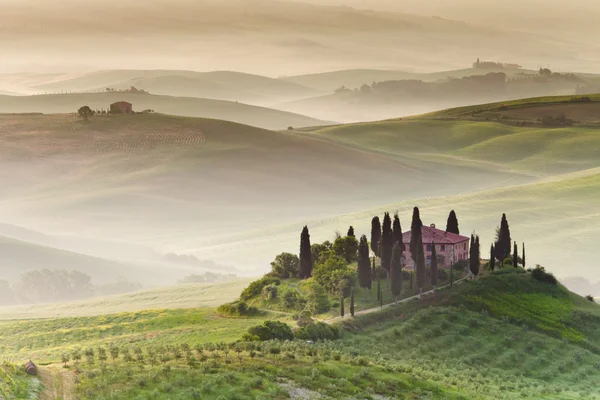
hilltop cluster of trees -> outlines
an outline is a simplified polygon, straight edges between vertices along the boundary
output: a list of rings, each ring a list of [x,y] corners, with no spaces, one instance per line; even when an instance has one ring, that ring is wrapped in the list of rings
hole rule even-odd
[[[522,73],[509,77],[503,72],[491,72],[484,74],[467,76],[460,78],[450,78],[434,82],[428,82],[420,80],[395,80],[376,82],[365,84],[353,90],[343,86],[335,90],[338,95],[343,93],[363,102],[381,103],[400,102],[413,102],[417,101],[428,102],[448,102],[452,100],[499,100],[514,97],[528,97],[540,95],[555,95],[557,90],[564,91],[564,94],[574,94],[578,90],[583,93],[583,89],[577,89],[578,85],[585,83],[581,78],[573,74],[567,74],[555,73],[547,69],[540,69],[539,73]]]
[[[22,274],[19,281],[12,285],[8,281],[0,280],[0,305],[29,304],[68,301],[84,299],[97,295],[110,295],[131,292],[141,289],[141,284],[129,281],[124,278],[120,278],[113,282],[98,285],[94,285],[90,276],[84,273],[76,271],[42,269],[28,272]]]

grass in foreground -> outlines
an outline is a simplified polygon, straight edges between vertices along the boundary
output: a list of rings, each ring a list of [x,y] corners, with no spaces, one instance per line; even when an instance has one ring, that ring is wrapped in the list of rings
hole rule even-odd
[[[59,325],[67,324],[74,332],[101,331],[111,323],[124,332],[107,334],[107,340],[69,335],[70,346],[62,347],[63,351],[81,347],[81,360],[68,362],[69,368],[77,373],[77,397],[83,399],[284,399],[297,390],[337,398],[515,399],[600,399],[597,381],[600,376],[600,350],[596,345],[600,328],[600,307],[559,287],[536,281],[529,275],[510,268],[439,292],[420,301],[415,300],[375,313],[355,318],[346,317],[342,323],[345,333],[341,340],[310,345],[302,341],[284,342],[236,342],[246,326],[259,324],[262,318],[247,320],[210,318],[211,311],[186,310],[50,321],[32,328],[43,337],[50,338]],[[60,362],[59,354],[48,350],[48,361]],[[33,338],[33,333],[21,328],[26,342]],[[49,341],[39,347],[53,347],[53,343]],[[57,331],[59,342],[66,339]],[[5,325],[1,335],[7,337]]]

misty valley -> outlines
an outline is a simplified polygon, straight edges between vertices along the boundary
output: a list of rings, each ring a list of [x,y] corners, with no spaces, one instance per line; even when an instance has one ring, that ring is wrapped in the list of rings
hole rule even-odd
[[[0,0],[0,399],[78,400],[93,399],[287,399],[310,400],[347,399],[600,399],[600,272],[596,248],[600,235],[600,82],[598,32],[599,3],[588,0],[573,2],[523,0],[484,4],[471,0],[394,2],[385,0],[177,0],[78,2],[71,0]]]

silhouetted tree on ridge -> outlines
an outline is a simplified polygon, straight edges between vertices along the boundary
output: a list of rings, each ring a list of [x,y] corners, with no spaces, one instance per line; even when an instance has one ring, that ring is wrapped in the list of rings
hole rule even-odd
[[[365,297],[366,295],[366,291],[371,289],[372,285],[372,275],[371,264],[369,254],[369,249],[366,235],[362,235],[359,242],[358,257],[358,276],[359,284],[361,288],[365,289]]]
[[[451,233],[460,234],[457,217],[455,211],[453,210],[452,209],[447,220],[447,224],[446,231]]]
[[[382,232],[381,231],[381,225],[379,217],[375,216],[372,220],[371,225],[371,240],[370,242],[371,250],[375,256],[379,256],[379,243],[381,239]]]
[[[307,226],[304,226],[301,234],[300,249],[300,253],[299,257],[300,261],[300,278],[305,279],[310,278],[312,275],[313,264],[311,251],[310,236],[309,231]]]
[[[389,213],[385,212],[384,218],[382,226],[381,247],[381,266],[386,272],[388,277],[389,277],[390,265],[391,260],[394,241],[392,227],[392,221]],[[389,284],[389,278],[387,283]]]

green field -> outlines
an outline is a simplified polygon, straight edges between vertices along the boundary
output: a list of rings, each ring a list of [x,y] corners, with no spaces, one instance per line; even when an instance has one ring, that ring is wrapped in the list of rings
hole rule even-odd
[[[213,308],[219,305],[236,299],[249,282],[249,278],[226,282],[189,284],[147,289],[125,294],[64,303],[27,305],[4,307],[0,307],[0,320],[32,319],[91,316],[122,312],[135,312],[152,309],[180,309],[206,307]]]
[[[302,392],[305,396],[318,394],[338,398],[349,398],[511,399],[515,398],[592,399],[600,395],[596,384],[600,371],[600,307],[558,286],[536,281],[529,274],[511,267],[437,292],[435,297],[429,296],[357,318],[347,317],[340,323],[344,333],[340,340],[309,345],[303,341],[283,342],[236,342],[248,327],[260,323],[266,316],[249,319],[222,318],[209,309],[159,310],[79,318],[0,322],[1,352],[4,357],[21,360],[33,357],[42,365],[42,379],[46,389],[57,390],[55,384],[47,381],[48,374],[58,377],[60,390],[81,399],[179,398],[282,399]],[[35,379],[28,381],[31,390],[40,386]],[[64,354],[68,354],[67,368],[61,368]],[[71,385],[68,380],[74,370],[77,377]],[[270,318],[283,317],[273,313]]]

